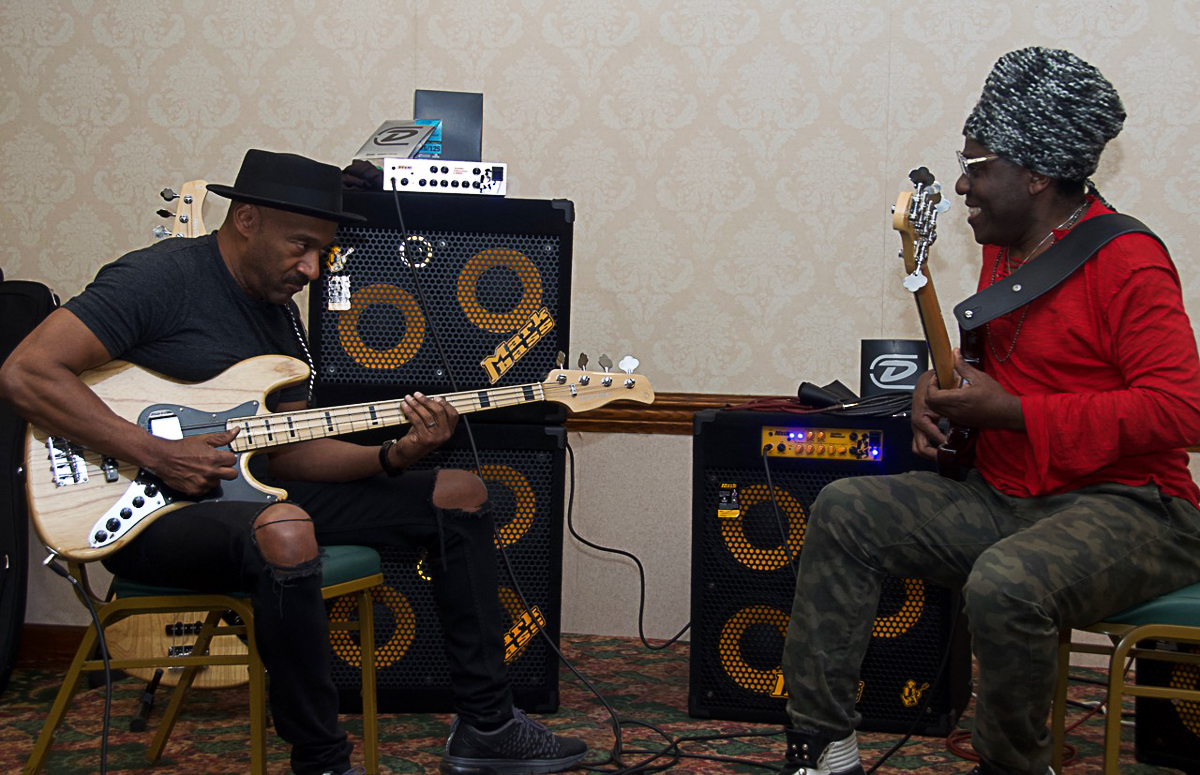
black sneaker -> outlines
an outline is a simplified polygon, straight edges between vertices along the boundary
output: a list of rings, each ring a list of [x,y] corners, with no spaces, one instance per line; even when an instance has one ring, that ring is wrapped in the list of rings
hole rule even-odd
[[[556,736],[545,727],[514,708],[514,718],[495,731],[483,732],[456,718],[453,724],[439,768],[441,775],[527,775],[559,772],[573,767],[587,754],[587,748],[583,741],[573,738]]]

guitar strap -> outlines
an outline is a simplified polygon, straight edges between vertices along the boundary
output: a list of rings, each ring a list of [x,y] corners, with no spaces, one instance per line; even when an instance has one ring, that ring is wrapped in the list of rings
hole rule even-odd
[[[1132,233],[1146,234],[1166,247],[1162,240],[1140,221],[1128,215],[1113,213],[1093,217],[1083,221],[1050,247],[1035,261],[1026,262],[1010,275],[982,290],[955,306],[954,314],[962,330],[973,330],[1028,303],[1057,286],[1079,268],[1102,247],[1117,237]]]

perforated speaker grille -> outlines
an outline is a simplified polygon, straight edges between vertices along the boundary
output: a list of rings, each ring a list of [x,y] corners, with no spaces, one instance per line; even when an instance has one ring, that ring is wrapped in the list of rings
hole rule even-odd
[[[784,723],[786,698],[781,669],[783,647],[795,589],[795,569],[801,553],[811,505],[824,485],[843,477],[907,471],[912,459],[905,453],[907,421],[873,420],[886,424],[884,460],[890,465],[853,461],[770,459],[775,503],[758,452],[761,448],[760,428],[765,425],[839,424],[829,418],[800,420],[793,416],[782,419],[749,419],[743,426],[732,420],[703,426],[697,438],[693,496],[693,579],[690,707],[694,716]],[[904,731],[916,720],[922,694],[929,689],[952,637],[954,594],[916,579],[885,578],[872,637],[862,668],[858,706],[865,730]],[[922,728],[935,735],[948,732],[966,700],[965,679],[949,674],[933,696]],[[719,518],[722,494],[736,488],[739,515],[735,518]],[[970,664],[964,641],[957,656],[957,673]]]
[[[1140,762],[1181,769],[1190,773],[1200,772],[1200,703],[1187,700],[1136,697],[1135,702],[1135,758]],[[1179,690],[1200,690],[1200,665],[1181,663],[1177,664],[1139,658],[1136,662],[1136,683],[1140,686],[1168,687]],[[1196,646],[1185,644],[1173,644],[1179,652],[1195,654],[1200,650]],[[1172,644],[1153,642],[1154,647],[1168,649]]]
[[[314,400],[324,406],[383,400],[418,391],[434,394],[538,382],[554,367],[557,353],[569,351],[570,289],[573,236],[573,204],[569,201],[383,192],[345,192],[344,208],[367,219],[360,225],[340,227],[336,238],[339,255],[328,258],[310,292],[308,324],[315,370]],[[566,413],[553,403],[493,409],[477,416],[480,423],[558,423]]]
[[[429,322],[419,306],[422,292],[455,378],[465,389],[488,384],[489,376],[479,364],[503,342],[517,333],[543,307],[558,321],[560,238],[552,235],[486,234],[414,230],[403,243],[397,230],[343,226],[337,240],[344,252],[353,249],[343,270],[336,274],[350,278],[350,310],[321,309],[323,335],[318,353],[320,378],[324,384],[414,384],[449,387],[449,380],[433,342]],[[557,337],[540,340],[495,384],[514,384],[540,380],[554,364]],[[416,262],[421,292],[417,289],[406,261],[409,256]],[[320,280],[327,294],[331,274],[326,266]]]
[[[558,642],[561,602],[562,501],[565,430],[532,426],[476,426],[474,430],[498,532],[526,602],[539,611],[554,642]],[[375,595],[377,681],[379,709],[384,712],[439,712],[451,710],[449,671],[443,650],[443,636],[425,566],[425,550],[417,548],[381,550],[385,582]],[[507,662],[509,676],[519,707],[536,712],[550,712],[557,708],[557,658],[541,636],[512,638]],[[361,678],[357,639],[348,634],[334,641],[334,681],[342,689],[343,709],[356,709]],[[498,595],[506,627],[521,633],[524,629],[520,623],[527,610],[522,606],[502,557],[497,551]],[[458,446],[437,451],[413,467],[420,469],[440,467],[475,470],[470,448]],[[350,602],[331,605],[331,618],[352,618],[357,614]]]

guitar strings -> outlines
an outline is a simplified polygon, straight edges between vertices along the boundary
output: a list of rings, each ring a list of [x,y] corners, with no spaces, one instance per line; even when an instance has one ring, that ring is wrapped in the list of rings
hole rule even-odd
[[[231,427],[248,427],[250,438],[244,439],[240,436],[232,444],[236,451],[246,452],[263,445],[253,438],[277,422],[282,423],[271,434],[292,433],[300,439],[311,438],[315,428],[323,431],[332,425],[335,432],[319,434],[323,436],[339,435],[373,427],[401,425],[410,422],[401,408],[402,402],[398,400],[393,402],[368,403],[325,409],[313,409],[274,414],[254,415],[230,420],[225,423],[207,422],[182,426],[184,435],[219,432]],[[485,391],[471,391],[441,396],[458,409],[467,408],[473,411],[519,404],[527,401],[527,387],[543,393],[533,401],[579,396],[573,384],[531,383],[526,385],[503,387]],[[88,448],[76,448],[70,453],[81,459],[83,468],[89,477],[103,472],[103,457]],[[612,386],[589,389],[594,393],[607,393],[626,390],[623,384],[614,382]],[[486,392],[490,400],[488,406],[484,406],[478,397],[480,392]],[[376,410],[374,418],[369,414],[372,407]]]
[[[233,445],[244,447],[264,446],[254,435],[265,432],[271,435],[285,434],[310,439],[315,430],[320,430],[319,437],[402,424],[410,422],[402,408],[402,400],[390,402],[366,403],[330,408],[322,408],[275,414],[254,415],[230,420],[228,427],[246,427],[250,436],[239,444],[236,438]],[[476,411],[550,399],[570,404],[569,398],[579,397],[577,385],[533,383],[484,391],[471,391],[440,396],[457,408]],[[628,389],[622,384],[615,384],[601,388],[599,392],[615,392]],[[535,389],[543,395],[529,399],[529,389]],[[486,406],[478,396],[485,392],[490,400]]]

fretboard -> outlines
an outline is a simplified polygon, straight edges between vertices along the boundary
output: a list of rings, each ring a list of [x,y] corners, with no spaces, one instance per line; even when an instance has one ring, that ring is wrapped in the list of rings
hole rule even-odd
[[[226,424],[227,429],[240,428],[241,432],[230,445],[231,450],[238,453],[269,448],[292,443],[406,424],[410,422],[405,414],[403,400],[390,400],[380,402],[314,409],[233,419]],[[540,382],[521,385],[440,395],[461,414],[546,400],[544,388]]]

